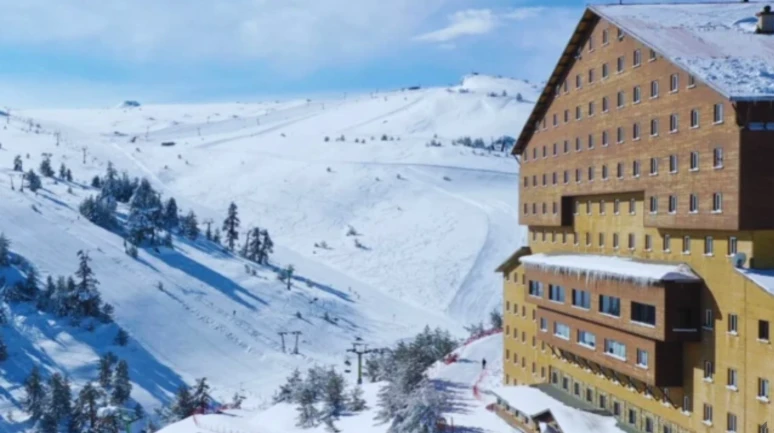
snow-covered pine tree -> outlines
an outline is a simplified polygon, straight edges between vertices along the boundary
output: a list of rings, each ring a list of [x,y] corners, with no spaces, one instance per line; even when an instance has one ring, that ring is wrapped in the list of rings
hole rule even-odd
[[[325,404],[325,411],[327,416],[338,417],[345,408],[345,397],[344,393],[345,389],[344,377],[332,368],[326,372],[326,376],[324,386],[322,390],[322,397]]]
[[[262,245],[262,231],[257,227],[248,232],[248,238],[246,242],[247,249],[247,253],[246,258],[254,262],[258,262],[261,255]]]
[[[319,413],[315,406],[316,399],[315,397],[315,393],[311,387],[305,386],[300,390],[298,397],[298,402],[299,406],[297,409],[298,413],[297,418],[297,426],[304,428],[309,428],[315,425],[319,417]]]
[[[42,184],[40,178],[32,169],[31,169],[23,176],[27,183],[27,187],[33,192],[35,192],[41,188]]]
[[[186,385],[182,385],[178,390],[175,400],[171,408],[171,413],[176,420],[180,420],[188,417],[194,414],[195,409],[189,387]]]
[[[57,422],[63,421],[69,418],[72,413],[72,404],[71,406],[72,395],[69,380],[58,373],[54,373],[49,379],[50,398],[48,404],[48,411],[52,414]]]
[[[129,378],[128,363],[124,360],[120,360],[117,365],[115,371],[112,382],[113,387],[111,395],[111,403],[115,405],[121,406],[127,402],[130,396],[132,388]]]
[[[0,267],[5,267],[10,265],[10,242],[4,233],[0,232]]]
[[[46,177],[52,177],[56,174],[52,168],[50,158],[48,155],[45,155],[43,159],[40,164],[39,168],[41,175],[45,176]]]
[[[240,223],[237,206],[234,202],[231,202],[229,206],[227,216],[223,223],[223,231],[225,232],[226,242],[230,251],[234,252],[234,247],[239,236],[238,230]]]
[[[209,241],[213,240],[213,236],[211,228],[211,222],[207,221],[206,224],[205,238]]]
[[[38,366],[33,366],[30,374],[24,382],[25,395],[22,401],[22,405],[25,411],[28,412],[33,420],[38,420],[43,414],[45,410],[46,390]]]
[[[359,412],[365,410],[367,407],[365,399],[363,397],[363,392],[360,386],[355,385],[352,389],[348,396],[346,409],[353,412]]]
[[[281,386],[273,398],[275,403],[284,402],[289,403],[296,402],[298,394],[303,384],[303,379],[299,369],[295,368],[287,379],[285,384]]]
[[[490,324],[493,329],[501,329],[503,325],[503,320],[501,312],[496,308],[497,309],[493,309],[490,313]]]
[[[199,413],[203,413],[210,407],[212,400],[209,393],[210,392],[210,388],[206,381],[205,376],[196,380],[191,398],[193,409]]]
[[[216,228],[212,237],[212,241],[217,244],[220,245],[222,244],[221,239],[220,229]]]
[[[8,299],[12,301],[23,302],[27,302],[35,300],[38,294],[38,285],[39,283],[37,270],[34,266],[30,266],[27,270],[25,280],[16,283],[8,295]]]
[[[95,387],[90,381],[81,389],[73,406],[73,423],[74,431],[79,432],[94,432],[97,425],[98,418],[97,414],[100,406],[99,401],[102,395],[99,389]]]
[[[59,178],[63,180],[66,180],[67,174],[67,169],[64,163],[61,163],[59,170]]]
[[[245,258],[248,258],[249,254],[250,239],[251,239],[252,230],[247,230],[245,233],[245,241],[240,252],[240,255]]]
[[[109,197],[115,199],[119,196],[119,188],[120,188],[117,171],[115,169],[112,162],[108,161],[104,178],[102,180],[100,185],[101,189],[99,196],[99,198],[105,198]]]
[[[19,172],[23,172],[23,163],[22,159],[20,155],[16,155],[14,158],[13,165],[13,170]]]
[[[73,178],[71,170],[68,168],[66,171],[66,175],[65,179],[69,182],[72,182],[73,180]]]
[[[172,197],[167,200],[165,204],[163,212],[163,222],[164,228],[168,231],[177,229],[179,227],[180,223],[178,215],[178,208],[175,199]]]
[[[96,188],[101,188],[101,180],[99,176],[97,175],[96,175],[92,178],[91,183],[91,187]]]
[[[200,230],[198,226],[198,222],[195,214],[193,210],[190,210],[187,215],[184,216],[180,222],[182,233],[187,237],[192,240],[196,240],[200,234]]]
[[[6,361],[8,358],[8,352],[6,344],[2,341],[2,336],[0,336],[0,362]]]
[[[109,352],[100,357],[98,364],[98,382],[103,389],[108,390],[112,384],[113,370],[113,364],[115,363],[116,359],[112,352]]]
[[[388,430],[388,433],[436,432],[438,419],[442,416],[443,411],[447,405],[447,400],[442,391],[437,390],[435,386],[431,381],[424,380],[415,391],[411,393],[404,406],[394,418],[393,422]]]
[[[36,303],[36,307],[41,311],[49,311],[51,308],[51,304],[54,297],[56,291],[56,287],[52,276],[50,274],[46,279],[45,287],[42,291],[38,292]]]
[[[45,411],[41,416],[37,424],[35,429],[36,433],[57,433],[58,429],[57,421],[54,415],[49,411]]]
[[[129,336],[127,332],[122,328],[119,328],[119,329],[114,339],[114,343],[120,346],[125,346],[127,345],[129,340]]]
[[[136,188],[129,201],[129,214],[127,220],[127,224],[130,234],[132,240],[135,245],[139,245],[148,238],[152,244],[156,244],[156,230],[161,227],[162,203],[156,191],[151,186],[148,180],[143,178],[138,187]]]
[[[78,279],[76,286],[76,296],[78,300],[77,309],[76,313],[84,317],[97,317],[100,313],[101,297],[97,288],[99,283],[94,276],[94,272],[90,267],[90,258],[87,251],[79,250],[77,254],[79,259],[79,265],[75,275]]]
[[[116,205],[116,201],[113,197],[107,196],[101,196],[97,198],[89,196],[79,205],[79,212],[88,220],[102,227],[110,229],[116,226],[117,222],[115,217]]]
[[[260,251],[258,259],[258,263],[266,265],[269,261],[269,257],[273,252],[273,248],[274,244],[269,234],[268,230],[261,230],[261,244]]]

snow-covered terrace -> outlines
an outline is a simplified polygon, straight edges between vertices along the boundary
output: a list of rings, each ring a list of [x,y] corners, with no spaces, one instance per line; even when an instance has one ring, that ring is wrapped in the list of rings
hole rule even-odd
[[[615,417],[596,414],[568,406],[537,388],[526,386],[502,386],[489,391],[501,400],[500,404],[506,406],[512,411],[514,410],[540,424],[544,415],[549,412],[563,433],[620,433],[624,432],[617,425]],[[541,432],[546,430],[541,424]]]
[[[759,269],[737,268],[737,271],[769,293],[774,295],[774,269]]]
[[[546,254],[542,253],[521,257],[520,262],[526,267],[548,272],[584,276],[589,280],[599,280],[606,279],[624,281],[642,285],[651,285],[661,282],[673,281],[689,282],[702,280],[687,265],[680,263],[669,263],[642,261],[625,257],[560,253]]]
[[[732,100],[774,100],[774,35],[756,34],[757,14],[768,4],[774,4],[774,1],[739,3],[649,4],[599,5],[590,6],[591,10],[624,30],[629,35],[654,49],[666,58],[690,72],[697,78]]]

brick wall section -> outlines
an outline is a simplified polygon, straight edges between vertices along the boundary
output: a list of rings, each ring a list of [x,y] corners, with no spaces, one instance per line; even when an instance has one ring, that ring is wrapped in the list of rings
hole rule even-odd
[[[561,91],[549,105],[545,118],[545,127],[534,134],[523,152],[520,185],[520,223],[528,225],[561,226],[562,196],[644,191],[647,203],[651,196],[656,196],[659,203],[659,213],[645,216],[645,225],[662,228],[722,229],[735,230],[739,228],[739,134],[732,103],[698,80],[695,87],[688,87],[689,75],[660,56],[649,62],[649,49],[628,36],[618,42],[615,31],[605,20],[601,20],[591,33],[596,42],[594,51],[589,52],[587,44],[582,55],[570,69],[568,77],[568,92]],[[711,213],[712,193],[723,193],[723,213]],[[714,169],[712,154],[715,147],[722,147],[724,155],[723,168]],[[724,105],[723,123],[713,124],[713,106],[719,103]],[[667,213],[668,197],[671,193],[678,196],[678,211],[674,214]],[[688,213],[689,194],[698,194],[699,213]],[[699,152],[699,170],[689,171],[690,153],[694,151]],[[677,113],[679,121],[678,133],[669,133],[669,116]],[[673,154],[678,156],[678,173],[669,174],[668,159]],[[693,109],[699,109],[699,128],[690,128],[690,114]],[[659,119],[659,136],[650,136],[650,119]],[[659,84],[659,97],[650,99],[650,84],[655,79]],[[659,167],[658,175],[649,175],[651,157],[658,159]],[[610,26],[610,44],[601,46],[601,32]],[[670,77],[673,73],[679,76],[678,90],[670,93]],[[633,67],[632,59],[635,48],[641,52],[641,66]],[[640,86],[641,102],[633,103],[632,95],[634,86]],[[640,177],[632,177],[632,167],[634,160],[640,161]],[[617,73],[616,66],[618,56],[624,56],[625,71]],[[601,80],[601,66],[605,63],[609,66],[609,78]],[[623,90],[625,103],[623,108],[617,108],[617,94]],[[633,126],[637,122],[640,128],[640,140],[633,140]],[[617,127],[623,127],[624,143],[617,144]],[[616,167],[619,162],[623,164],[623,179],[616,178]],[[609,99],[609,112],[602,113],[602,97]],[[602,180],[602,165],[607,165],[610,180]],[[606,147],[602,145],[602,131],[607,131],[609,143]],[[575,89],[575,78],[580,73],[583,87]],[[589,69],[594,69],[595,81],[588,83]],[[581,107],[582,120],[575,120],[576,107]],[[594,167],[594,180],[589,182],[588,167]],[[576,184],[575,169],[580,169],[582,181]],[[589,104],[593,100],[596,114],[589,116]],[[590,133],[594,139],[594,148],[589,150],[588,139]],[[564,123],[564,110],[569,110],[570,122]],[[575,151],[576,137],[581,141],[581,151]],[[569,175],[569,183],[564,183],[564,171]],[[564,153],[565,139],[569,146],[569,153]],[[553,154],[553,143],[557,143],[557,156]],[[558,126],[553,125],[553,115],[558,117]],[[548,186],[543,186],[542,178],[545,173]],[[532,203],[536,204],[537,215],[532,212]],[[542,204],[546,202],[546,214],[542,212]],[[553,185],[554,172],[558,183]],[[539,185],[533,185],[533,175]],[[555,202],[557,213],[552,213]]]

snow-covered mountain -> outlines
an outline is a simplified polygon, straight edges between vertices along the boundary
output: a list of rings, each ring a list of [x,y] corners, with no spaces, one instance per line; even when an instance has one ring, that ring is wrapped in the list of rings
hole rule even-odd
[[[12,304],[12,318],[0,331],[9,349],[9,359],[0,365],[0,417],[26,418],[18,409],[22,381],[33,365],[69,375],[76,388],[95,377],[96,359],[107,350],[128,361],[134,387],[132,398],[149,408],[169,400],[178,385],[206,375],[218,395],[225,397],[240,389],[248,394],[254,405],[266,400],[292,367],[319,363],[341,365],[356,338],[380,347],[415,333],[425,325],[440,326],[459,334],[464,324],[485,319],[487,312],[499,305],[501,285],[493,269],[526,239],[516,220],[518,164],[492,140],[518,133],[540,89],[523,81],[472,74],[458,86],[385,92],[324,99],[200,105],[147,105],[87,110],[14,110],[8,121],[0,118],[0,229],[12,242],[11,250],[35,265],[42,277],[73,274],[77,265],[76,251],[89,251],[104,300],[114,305],[116,325],[104,325],[93,331],[36,311],[32,305]],[[271,267],[257,266],[206,243],[175,238],[175,249],[141,250],[137,260],[125,255],[122,237],[88,222],[78,214],[78,203],[98,191],[89,186],[92,176],[104,174],[108,161],[131,175],[145,177],[166,197],[175,197],[182,210],[195,209],[200,221],[211,220],[219,227],[231,202],[238,204],[242,231],[256,227],[270,230],[276,245]],[[14,156],[21,155],[25,170],[37,168],[46,153],[56,170],[62,162],[73,171],[73,183],[43,178],[43,189],[35,193],[18,191],[21,177],[12,170]],[[283,353],[279,331],[301,331],[298,355]],[[276,269],[294,264],[297,276],[290,291],[277,278]],[[118,325],[132,337],[127,348],[111,344]],[[0,432],[20,431],[30,426],[0,418]],[[483,139],[484,148],[451,143],[463,136]],[[286,336],[287,352],[294,347],[293,336]]]

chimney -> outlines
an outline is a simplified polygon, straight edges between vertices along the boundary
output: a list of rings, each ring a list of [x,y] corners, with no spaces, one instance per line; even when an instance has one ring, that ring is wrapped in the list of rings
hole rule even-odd
[[[759,11],[756,15],[758,18],[758,22],[756,30],[756,33],[765,34],[774,34],[774,14],[770,5],[766,5],[760,13]]]

